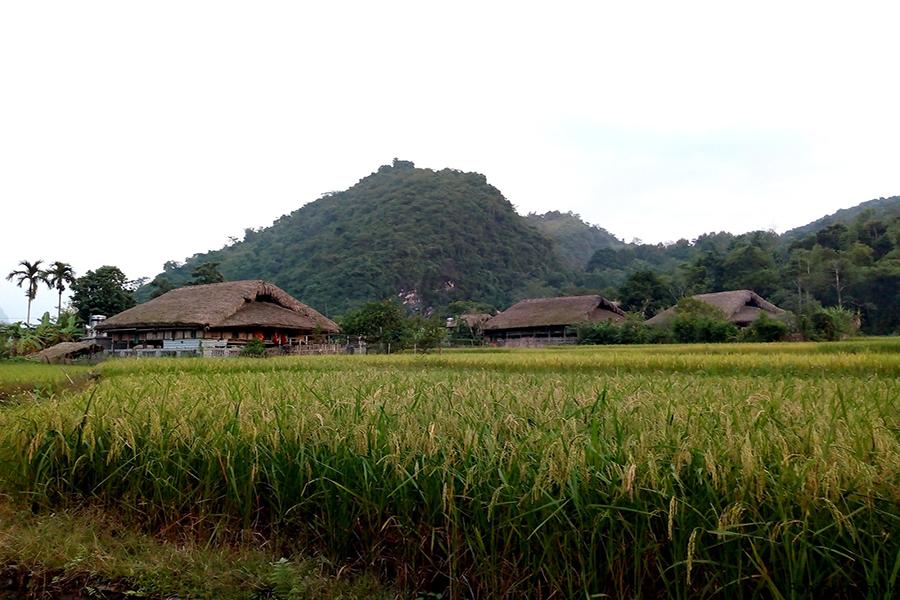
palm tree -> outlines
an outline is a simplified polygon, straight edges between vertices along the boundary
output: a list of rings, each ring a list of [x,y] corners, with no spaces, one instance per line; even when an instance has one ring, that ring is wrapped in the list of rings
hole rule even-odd
[[[35,299],[39,283],[45,280],[43,272],[39,269],[44,260],[38,260],[33,263],[23,260],[18,264],[24,268],[19,270],[15,270],[9,273],[5,279],[12,282],[14,278],[18,278],[16,285],[21,288],[27,280],[28,286],[26,290],[26,296],[28,299],[28,307],[26,321],[27,325],[30,321],[30,310],[32,301]]]
[[[59,295],[57,320],[61,318],[61,298],[67,284],[72,284],[75,280],[75,274],[70,264],[58,261],[55,261],[50,268],[42,272],[43,279],[51,290],[54,286],[57,290]]]

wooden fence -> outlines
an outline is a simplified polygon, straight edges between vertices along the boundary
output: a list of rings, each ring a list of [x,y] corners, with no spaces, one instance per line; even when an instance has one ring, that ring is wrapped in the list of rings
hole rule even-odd
[[[280,346],[269,349],[269,356],[302,355],[336,355],[349,353],[347,346],[339,344],[300,344],[289,346]],[[179,357],[199,357],[201,350],[197,349],[129,349],[125,350],[111,350],[104,352],[104,356],[119,358],[148,358]],[[207,358],[232,358],[240,355],[242,348],[236,347],[207,347],[202,349],[202,357]]]

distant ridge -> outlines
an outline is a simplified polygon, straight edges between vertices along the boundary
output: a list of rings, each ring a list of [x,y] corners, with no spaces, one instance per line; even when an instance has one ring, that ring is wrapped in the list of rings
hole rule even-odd
[[[805,225],[789,230],[781,235],[782,239],[789,240],[802,238],[832,224],[839,223],[848,224],[853,222],[862,214],[869,211],[868,218],[885,220],[900,216],[900,195],[891,197],[874,199],[846,209],[841,209],[832,214],[825,216]]]
[[[579,215],[569,212],[550,211],[544,214],[530,213],[524,217],[526,222],[557,242],[557,250],[572,268],[584,268],[596,251],[602,248],[622,248],[627,245],[600,226],[588,224]]]
[[[534,293],[551,293],[569,278],[569,269],[554,249],[554,241],[528,225],[507,199],[480,174],[447,169],[437,171],[415,167],[411,161],[393,160],[346,191],[330,193],[281,218],[266,229],[246,230],[244,240],[222,249],[193,256],[183,265],[173,266],[158,276],[178,285],[189,283],[191,270],[203,262],[218,262],[221,273],[229,280],[258,279],[269,281],[328,316],[339,315],[368,301],[395,298],[413,309],[439,307],[462,299],[503,307]],[[149,286],[144,286],[140,300],[149,298]]]

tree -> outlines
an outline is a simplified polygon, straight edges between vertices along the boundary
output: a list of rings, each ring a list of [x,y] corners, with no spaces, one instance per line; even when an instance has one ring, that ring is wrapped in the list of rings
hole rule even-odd
[[[619,299],[624,310],[642,312],[647,318],[666,308],[669,301],[668,289],[661,279],[654,273],[648,270],[641,270],[630,275],[619,291]]]
[[[167,278],[158,276],[151,281],[149,285],[155,288],[149,297],[152,299],[160,296],[170,291],[178,288],[179,286],[173,283]]]
[[[25,282],[29,282],[26,289],[26,295],[28,302],[26,324],[30,323],[30,315],[31,303],[35,299],[39,283],[45,281],[44,274],[40,267],[44,260],[38,260],[33,263],[23,260],[18,264],[23,268],[9,273],[6,278],[9,282],[17,278],[16,285],[21,288]]]
[[[191,271],[191,275],[194,280],[190,285],[200,285],[224,282],[227,281],[217,267],[222,263],[218,262],[204,262],[196,267]]]
[[[57,288],[58,294],[58,310],[57,319],[60,319],[62,314],[61,309],[62,294],[66,290],[66,286],[75,282],[75,274],[70,264],[58,261],[55,261],[50,268],[42,272],[45,281],[49,289]]]
[[[359,309],[346,314],[341,324],[342,332],[350,336],[360,336],[369,344],[395,344],[403,338],[404,332],[404,317],[401,307],[389,299],[381,302],[368,302]]]
[[[446,329],[443,323],[436,317],[426,318],[420,315],[415,315],[406,319],[404,326],[405,333],[404,340],[407,346],[412,346],[414,352],[421,350],[426,353],[428,349],[439,347],[446,337]]]
[[[745,289],[752,290],[765,297],[770,295],[778,289],[779,277],[778,267],[772,255],[756,244],[736,247],[728,254],[723,263],[724,272],[723,283],[725,289]]]
[[[833,288],[836,296],[836,305],[843,308],[843,290],[848,286],[854,266],[846,253],[827,247],[816,246],[813,250],[813,255],[830,280],[829,287]]]
[[[72,284],[73,295],[71,301],[72,306],[77,310],[79,317],[86,322],[92,314],[99,314],[111,316],[137,305],[133,295],[126,287],[126,278],[123,272],[115,266],[103,266],[94,271],[89,271]]]

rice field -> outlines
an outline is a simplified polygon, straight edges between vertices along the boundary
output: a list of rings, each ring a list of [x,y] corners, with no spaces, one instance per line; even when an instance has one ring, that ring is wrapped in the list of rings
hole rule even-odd
[[[534,351],[469,351],[413,356],[324,356],[220,360],[168,359],[111,361],[96,367],[101,378],[85,390],[0,407],[0,489],[46,507],[75,502],[98,503],[155,532],[183,528],[222,542],[237,531],[286,540],[329,557],[369,565],[414,594],[444,594],[443,598],[725,598],[892,597],[900,570],[900,341],[875,340],[834,344],[613,347]]]
[[[29,396],[33,398],[46,396],[67,388],[76,388],[84,384],[91,368],[81,365],[50,365],[25,362],[0,362],[0,405],[14,397]]]

